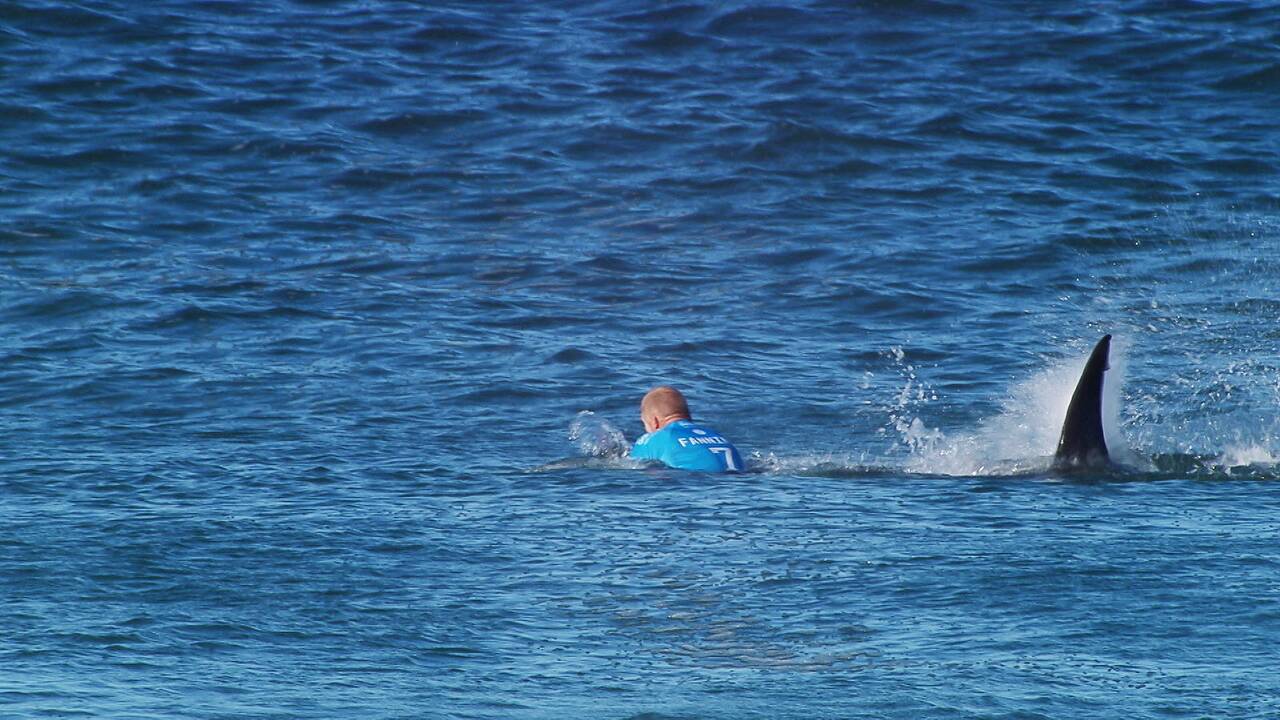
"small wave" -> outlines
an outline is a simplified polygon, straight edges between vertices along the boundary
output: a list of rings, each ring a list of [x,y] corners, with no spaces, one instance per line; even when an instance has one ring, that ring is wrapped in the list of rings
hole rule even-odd
[[[450,44],[465,43],[479,43],[492,40],[492,35],[480,29],[457,24],[450,24],[424,28],[413,33],[412,37],[417,40]]]
[[[791,26],[802,27],[807,26],[810,16],[807,11],[780,5],[749,7],[728,12],[715,18],[707,25],[706,30],[712,34],[731,36],[750,36],[777,30],[781,27]]]
[[[704,14],[706,10],[702,6],[689,4],[681,4],[672,6],[634,12],[616,16],[613,20],[623,24],[639,26],[677,26],[686,24],[695,18]]]
[[[64,37],[83,36],[106,31],[126,31],[137,22],[122,15],[61,3],[21,3],[0,9],[0,21],[20,21],[27,31],[35,30],[57,34]]]
[[[87,166],[115,167],[119,166],[128,167],[144,165],[150,158],[146,152],[116,147],[94,147],[65,153],[37,154],[29,154],[13,153],[12,156],[22,162],[32,166],[46,168],[61,168],[82,169]]]
[[[643,51],[676,53],[681,51],[711,47],[715,44],[713,40],[703,35],[692,34],[673,29],[668,29],[655,32],[628,43],[629,47]]]
[[[184,328],[211,327],[227,322],[268,321],[281,318],[301,318],[328,319],[332,317],[325,313],[285,305],[262,308],[236,308],[224,306],[206,306],[192,303],[183,305],[177,309],[167,311],[156,317],[149,318],[135,324],[134,329],[145,331],[156,331],[174,328]]]
[[[1269,64],[1251,71],[1232,75],[1214,83],[1214,87],[1221,90],[1263,92],[1280,87],[1280,64]]]
[[[6,309],[5,316],[12,321],[41,322],[76,317],[102,311],[136,304],[113,295],[97,291],[75,289],[65,291],[53,292],[18,303]]]
[[[625,457],[590,457],[574,456],[556,460],[531,468],[530,473],[546,473],[570,470],[588,469],[599,470],[635,470],[647,467],[644,463],[633,461]]]
[[[381,136],[396,137],[446,130],[483,119],[485,114],[474,110],[459,110],[455,111],[425,112],[408,112],[368,121],[357,125],[357,129]]]
[[[571,365],[578,364],[597,358],[594,354],[588,351],[574,347],[567,347],[555,353],[544,360],[544,364],[567,364]]]
[[[1248,157],[1229,157],[1206,160],[1200,165],[1216,174],[1226,175],[1249,176],[1272,176],[1276,170],[1276,166],[1264,160]]]

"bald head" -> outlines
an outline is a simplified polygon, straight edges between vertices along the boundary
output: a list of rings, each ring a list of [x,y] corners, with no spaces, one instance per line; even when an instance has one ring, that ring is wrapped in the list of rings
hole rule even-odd
[[[690,419],[690,414],[687,402],[682,394],[675,387],[665,386],[660,386],[652,389],[643,398],[641,404],[641,417],[647,432],[653,432],[676,420]]]

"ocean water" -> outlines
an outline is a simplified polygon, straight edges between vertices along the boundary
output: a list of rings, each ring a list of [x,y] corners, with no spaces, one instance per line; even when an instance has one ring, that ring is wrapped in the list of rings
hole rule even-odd
[[[1253,1],[958,2],[500,2],[8,0],[0,12],[0,717],[157,718],[1276,718],[1280,708],[1280,5]],[[638,398],[654,384],[672,383],[750,459],[751,473],[720,477],[638,466],[622,457],[640,431]],[[1090,347],[1105,332],[1118,342],[1108,381],[1107,434],[1123,468],[1064,477],[1048,468],[1067,398]]]

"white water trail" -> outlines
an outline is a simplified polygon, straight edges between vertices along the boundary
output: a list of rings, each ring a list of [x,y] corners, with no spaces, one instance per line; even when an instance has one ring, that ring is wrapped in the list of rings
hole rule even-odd
[[[774,475],[794,474],[805,475],[857,475],[874,472],[878,469],[866,453],[857,454],[828,452],[781,456],[773,452],[753,451],[747,458],[748,471]]]

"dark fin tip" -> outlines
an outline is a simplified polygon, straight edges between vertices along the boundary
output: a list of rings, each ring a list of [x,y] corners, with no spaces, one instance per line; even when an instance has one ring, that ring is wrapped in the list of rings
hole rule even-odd
[[[1084,469],[1101,467],[1111,464],[1102,425],[1102,401],[1105,372],[1109,369],[1109,357],[1111,334],[1106,334],[1096,344],[1082,372],[1068,407],[1054,461],[1054,467],[1059,470]]]

